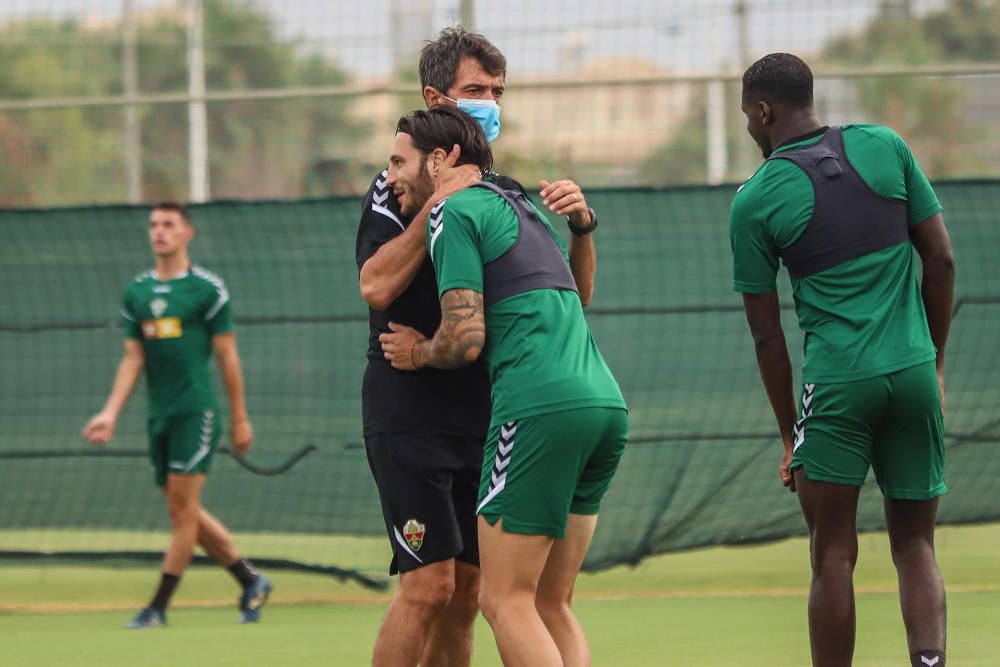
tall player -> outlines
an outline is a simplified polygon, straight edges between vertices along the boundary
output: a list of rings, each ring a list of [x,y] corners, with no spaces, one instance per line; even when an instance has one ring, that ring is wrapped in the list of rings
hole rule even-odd
[[[890,128],[874,125],[822,126],[813,107],[813,77],[807,65],[794,55],[775,53],[756,61],[743,75],[742,107],[749,131],[766,161],[735,194],[730,217],[735,289],[741,292],[760,370],[785,448],[779,471],[782,482],[796,492],[809,529],[813,572],[808,619],[815,667],[843,667],[851,664],[856,633],[852,574],[857,557],[856,514],[860,489],[871,466],[882,492],[893,561],[896,566],[911,663],[915,667],[945,667],[945,591],[934,553],[934,530],[939,496],[945,493],[943,426],[943,366],[953,304],[954,260],[939,201],[904,141]],[[788,270],[805,344],[801,409],[796,419],[790,362],[781,326],[776,284],[779,259]],[[915,261],[914,248],[921,259],[922,277]]]
[[[89,420],[81,434],[94,445],[104,445],[112,440],[118,417],[145,369],[149,400],[149,445],[156,483],[164,492],[171,522],[170,542],[163,559],[161,581],[151,601],[125,627],[136,629],[166,626],[166,608],[183,573],[189,564],[196,544],[232,574],[243,589],[239,601],[239,623],[257,622],[273,586],[239,554],[227,529],[201,505],[201,495],[220,432],[219,413],[207,362],[214,350],[229,400],[232,444],[240,456],[250,448],[253,436],[245,404],[242,372],[237,348],[229,295],[221,278],[190,262],[187,248],[195,233],[187,209],[173,202],[155,205],[149,218],[149,239],[156,262],[153,269],[139,275],[124,291],[122,312],[127,336],[113,387],[102,410]]]

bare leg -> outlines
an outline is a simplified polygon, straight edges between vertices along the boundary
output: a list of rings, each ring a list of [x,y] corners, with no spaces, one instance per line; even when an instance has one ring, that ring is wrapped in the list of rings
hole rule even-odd
[[[596,529],[597,515],[586,516],[569,514],[565,538],[556,540],[550,552],[540,579],[536,596],[536,607],[546,627],[557,645],[565,667],[589,667],[591,660],[586,638],[571,609],[573,592],[576,579]]]
[[[471,660],[474,623],[478,612],[479,578],[479,567],[455,560],[455,590],[448,604],[433,623],[419,664],[428,667],[469,667]]]
[[[401,574],[399,584],[379,631],[374,650],[373,667],[397,667],[414,666],[422,655],[433,624],[448,605],[455,590],[455,563],[454,559],[426,565],[417,569]]]
[[[165,493],[172,526],[170,542],[163,561],[163,572],[178,576],[183,573],[191,561],[198,536],[201,506],[200,497],[205,481],[205,474],[172,474],[168,475]]]
[[[199,517],[197,542],[210,557],[221,565],[228,567],[240,559],[240,555],[233,542],[231,535],[223,524],[202,506]]]
[[[938,499],[924,501],[887,499],[884,503],[893,561],[898,575],[901,608],[905,626],[910,654],[929,651],[944,655],[946,646],[946,599],[943,581],[936,562],[934,546],[934,532],[938,503]]]
[[[554,539],[546,536],[503,533],[500,520],[493,526],[480,516],[479,521],[479,536],[481,567],[480,606],[493,631],[505,667],[563,667],[563,662],[556,643],[543,622],[535,606],[536,590]]]
[[[856,516],[860,487],[807,480],[803,468],[795,470],[795,480],[798,496],[809,530],[812,569],[813,573],[809,599],[809,625],[814,667],[847,667],[851,665],[855,641],[856,624],[853,573],[858,553]]]

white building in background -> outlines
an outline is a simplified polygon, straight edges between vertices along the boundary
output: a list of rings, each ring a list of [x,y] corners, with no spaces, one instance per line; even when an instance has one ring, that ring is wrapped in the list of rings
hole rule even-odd
[[[533,79],[530,75],[509,79],[503,114],[502,151],[542,158],[553,158],[575,164],[608,164],[615,166],[640,162],[657,148],[674,137],[689,107],[691,92],[689,84],[661,83],[662,79],[670,74],[669,70],[643,58],[623,57],[605,57],[588,61],[578,71],[559,79]]]
[[[628,182],[644,159],[661,146],[675,137],[691,104],[691,85],[686,83],[662,83],[671,71],[642,58],[605,57],[588,61],[572,74],[555,79],[527,74],[508,78],[501,119],[502,129],[496,148],[499,156],[512,155],[531,161],[554,161],[586,170],[599,169],[609,175],[613,182]],[[407,110],[397,94],[380,93],[359,98],[352,106],[352,115],[369,123],[375,130],[358,153],[359,160],[381,164],[387,157],[396,120]],[[416,86],[408,104],[422,104]],[[370,81],[374,85],[387,83],[383,81]]]

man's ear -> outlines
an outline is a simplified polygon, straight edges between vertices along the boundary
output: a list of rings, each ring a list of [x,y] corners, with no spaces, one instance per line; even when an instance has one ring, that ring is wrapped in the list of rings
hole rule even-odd
[[[427,108],[440,104],[446,103],[447,101],[442,93],[432,86],[428,85],[423,88],[423,97]]]
[[[436,148],[428,154],[428,171],[431,173],[432,177],[436,177],[439,170],[442,164],[447,157],[448,153],[441,148]]]
[[[773,108],[766,101],[759,101],[759,110],[761,123],[764,127],[773,123]]]

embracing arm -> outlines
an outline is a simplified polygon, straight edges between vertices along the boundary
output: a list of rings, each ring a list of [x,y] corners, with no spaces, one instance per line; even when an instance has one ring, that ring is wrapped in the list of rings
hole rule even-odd
[[[440,165],[434,181],[435,190],[400,235],[385,243],[362,265],[360,275],[360,290],[363,298],[374,310],[385,310],[409,287],[427,256],[426,241],[426,226],[432,210],[440,201],[481,180],[481,173],[473,163],[455,166],[460,156],[460,148],[456,144]]]
[[[780,320],[780,309],[776,291],[762,294],[744,293],[743,298],[745,312],[754,343],[759,370],[773,411],[777,421],[785,452],[779,471],[783,484],[794,489],[788,467],[791,461],[796,410],[792,380],[792,371],[786,343]]]
[[[583,236],[573,235],[569,250],[569,260],[570,268],[575,280],[583,307],[588,306],[592,299],[594,287],[594,280],[596,269],[596,251],[591,233]],[[588,221],[589,225],[589,213],[583,215]]]
[[[425,237],[427,220],[434,204],[434,200],[428,200],[423,207],[414,217],[409,225],[400,235],[381,246],[363,265],[360,272],[360,290],[363,298],[374,310],[385,310],[407,289],[419,270],[427,254]]]
[[[449,289],[441,297],[441,323],[432,340],[425,338],[413,328],[390,322],[389,327],[393,333],[382,333],[379,338],[386,358],[394,368],[401,370],[414,370],[425,367],[444,369],[455,369],[470,364],[478,358],[485,343],[485,326],[483,296],[480,292],[468,289]]]
[[[413,349],[413,363],[418,368],[425,366],[446,369],[454,369],[470,364],[479,357],[485,342],[485,324],[482,294],[473,290],[465,289],[453,289],[445,292],[440,300],[442,317],[440,326],[432,339],[418,342]]]
[[[548,209],[561,216],[567,216],[569,223],[575,227],[584,228],[592,223],[591,213],[581,188],[572,180],[565,179],[550,183],[544,180],[540,182],[543,203]],[[569,264],[577,286],[582,305],[586,307],[591,301],[593,294],[596,265],[596,252],[591,233],[580,236],[573,234],[569,249]]]
[[[238,454],[243,454],[249,449],[253,438],[252,428],[249,421],[245,400],[244,383],[240,360],[237,348],[235,332],[230,331],[213,336],[212,343],[229,402],[231,426],[229,435]]]

